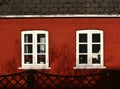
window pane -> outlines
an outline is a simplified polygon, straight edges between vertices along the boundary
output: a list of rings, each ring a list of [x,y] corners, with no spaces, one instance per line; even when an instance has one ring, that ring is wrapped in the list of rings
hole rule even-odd
[[[32,45],[25,45],[24,48],[25,46],[24,51],[26,53],[32,53]]]
[[[82,64],[87,64],[87,55],[79,55],[79,63]]]
[[[37,34],[37,42],[40,43],[45,43],[45,34]]]
[[[37,55],[37,63],[40,64],[45,64],[45,55]]]
[[[24,42],[27,43],[32,43],[32,34],[25,34],[24,37]]]
[[[33,59],[32,55],[25,55],[24,58],[25,58],[24,63],[27,64],[32,64],[33,63]]]
[[[100,34],[92,34],[92,42],[100,42]]]
[[[87,34],[79,34],[79,42],[87,42]]]
[[[87,53],[87,44],[79,44],[79,53]]]
[[[92,44],[92,53],[99,53],[100,51],[100,44]]]
[[[93,55],[92,58],[92,63],[95,64],[99,64],[100,62],[100,55],[98,54],[91,54]]]
[[[38,45],[37,46],[37,53],[45,53],[45,44],[40,44]]]

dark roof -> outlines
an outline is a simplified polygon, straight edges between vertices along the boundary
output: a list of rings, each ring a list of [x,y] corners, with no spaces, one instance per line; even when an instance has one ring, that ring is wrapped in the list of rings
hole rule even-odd
[[[65,14],[119,14],[120,12],[120,0],[0,0],[0,15],[48,15]]]

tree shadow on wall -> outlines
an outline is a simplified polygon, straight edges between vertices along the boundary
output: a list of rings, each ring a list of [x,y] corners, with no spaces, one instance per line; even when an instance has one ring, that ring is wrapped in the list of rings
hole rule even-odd
[[[5,72],[10,73],[14,73],[18,72],[18,64],[21,64],[21,61],[18,59],[22,58],[20,56],[20,49],[19,51],[20,47],[20,40],[16,39],[14,43],[15,43],[13,50],[14,51],[14,55],[10,55],[12,56],[9,60],[8,58],[6,64],[3,65],[3,68]]]
[[[55,69],[50,71],[56,74],[58,74],[69,75],[67,74],[72,75],[73,73],[73,64],[74,58],[72,56],[72,51],[70,47],[69,48],[69,44],[64,44],[61,48],[57,48],[53,47],[49,49],[51,50],[50,53],[50,60],[51,58],[50,62],[52,69]]]

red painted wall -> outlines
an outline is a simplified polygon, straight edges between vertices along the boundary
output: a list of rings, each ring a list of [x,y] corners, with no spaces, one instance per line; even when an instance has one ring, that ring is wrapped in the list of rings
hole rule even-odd
[[[49,32],[49,54],[50,64],[51,70],[39,70],[43,72],[48,72],[54,74],[76,75],[79,74],[93,73],[93,71],[95,72],[100,70],[80,70],[82,69],[76,70],[72,68],[75,67],[76,55],[75,48],[77,47],[75,46],[76,40],[76,30],[81,29],[100,29],[104,30],[104,55],[105,65],[107,68],[108,69],[112,69],[119,70],[120,68],[120,42],[120,18],[38,18],[34,19],[0,19],[0,74],[6,74],[18,72],[24,70],[20,70],[17,68],[21,66],[21,39],[20,37],[21,31],[26,30],[39,30],[37,29],[48,30]]]

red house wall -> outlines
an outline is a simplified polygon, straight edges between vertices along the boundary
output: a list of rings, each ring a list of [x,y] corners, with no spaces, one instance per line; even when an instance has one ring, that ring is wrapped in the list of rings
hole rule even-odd
[[[75,52],[76,46],[76,31],[82,29],[100,29],[104,31],[104,58],[106,69],[112,69],[119,70],[120,68],[120,46],[120,19],[118,18],[37,18],[33,19],[0,19],[0,74],[4,74],[15,73],[24,70],[20,70],[17,68],[21,66],[21,36],[20,38],[21,31],[26,30],[36,30],[40,29],[41,30],[45,30],[49,31],[49,57],[51,70],[41,70],[39,71],[48,72],[54,74],[60,74],[71,75],[84,74],[98,71],[100,70],[90,70],[92,69],[84,70],[80,70],[82,69],[76,70],[72,68],[75,67],[76,61],[76,50]]]

